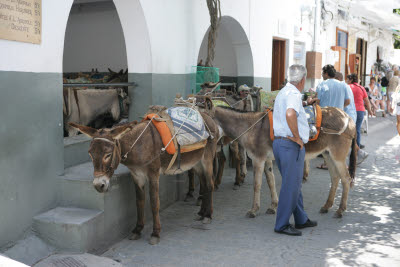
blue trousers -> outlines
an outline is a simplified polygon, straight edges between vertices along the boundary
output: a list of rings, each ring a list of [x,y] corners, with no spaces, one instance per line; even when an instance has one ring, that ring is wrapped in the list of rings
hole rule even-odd
[[[365,111],[357,111],[356,129],[357,133],[357,143],[358,147],[360,147],[361,133],[361,127],[365,113]]]
[[[303,199],[301,190],[303,175],[305,152],[304,146],[300,151],[300,146],[292,141],[283,139],[275,139],[273,143],[273,151],[277,165],[282,177],[282,183],[279,198],[276,220],[275,226],[275,230],[279,231],[282,230],[289,225],[289,220],[292,214],[294,215],[295,224],[304,224],[308,218],[303,206]]]

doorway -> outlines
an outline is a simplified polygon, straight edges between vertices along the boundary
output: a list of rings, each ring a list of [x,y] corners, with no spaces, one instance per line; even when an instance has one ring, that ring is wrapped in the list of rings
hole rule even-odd
[[[281,88],[285,81],[285,76],[286,54],[286,40],[274,38],[273,40],[272,55],[272,68],[271,79],[272,77],[271,86],[271,91],[279,90]]]
[[[367,51],[367,41],[363,40],[365,39],[358,38],[357,40],[357,44],[356,53],[360,55],[361,55],[360,66],[360,74],[359,78],[361,81],[361,85],[365,86],[366,76],[366,69]]]

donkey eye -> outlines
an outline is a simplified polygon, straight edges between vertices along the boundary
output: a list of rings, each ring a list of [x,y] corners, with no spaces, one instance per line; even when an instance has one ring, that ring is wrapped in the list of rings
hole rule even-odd
[[[111,157],[111,153],[107,154],[106,154],[104,158],[106,160],[107,160]]]

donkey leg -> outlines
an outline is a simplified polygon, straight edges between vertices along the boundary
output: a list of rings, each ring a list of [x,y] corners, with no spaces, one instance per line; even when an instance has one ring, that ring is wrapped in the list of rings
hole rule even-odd
[[[145,198],[144,185],[140,185],[135,182],[136,196],[137,219],[137,223],[136,226],[132,232],[132,236],[128,239],[134,240],[138,240],[141,236],[141,232],[144,227],[144,214]]]
[[[336,162],[337,169],[340,176],[341,181],[343,189],[342,194],[340,205],[338,210],[335,212],[334,217],[338,218],[342,218],[343,213],[347,208],[347,202],[350,185],[350,180],[351,182],[349,171],[348,173],[347,167],[345,162]]]
[[[241,165],[239,151],[238,143],[236,142],[235,142],[231,145],[230,146],[231,150],[233,153],[233,157],[235,165],[236,170],[235,181],[233,188],[233,190],[238,190],[240,186],[241,182]]]
[[[264,162],[257,161],[253,160],[254,178],[254,187],[253,204],[252,209],[247,212],[247,217],[251,218],[255,218],[260,207],[260,193],[262,182],[262,174],[264,166]]]
[[[198,213],[198,217],[194,220],[202,220],[203,223],[210,223],[213,210],[212,204],[212,200],[213,182],[211,173],[207,171],[205,171],[198,176],[200,176],[200,180],[201,186],[203,189],[203,194],[200,211]]]
[[[304,163],[303,179],[303,183],[307,182],[308,181],[309,171],[309,160],[305,160]]]
[[[221,148],[221,151],[217,153],[218,159],[218,170],[215,182],[215,186],[219,186],[221,184],[222,178],[223,173],[226,160],[226,158],[223,150]]]
[[[335,196],[338,185],[340,179],[338,175],[336,167],[329,154],[323,152],[323,156],[327,164],[328,168],[331,178],[331,186],[327,201],[326,202],[324,206],[320,209],[320,213],[327,213],[329,209],[333,206]]]
[[[272,160],[268,160],[265,162],[264,173],[265,173],[267,182],[270,190],[271,196],[271,204],[269,208],[267,209],[266,213],[269,214],[275,214],[277,209],[278,203],[278,198],[275,185],[275,179],[273,171],[273,165]]]
[[[160,232],[161,228],[159,212],[160,205],[159,196],[159,178],[156,174],[149,180],[149,184],[150,198],[152,211],[153,219],[153,231],[150,238],[149,242],[152,246],[160,242]]]
[[[239,150],[240,164],[240,184],[243,184],[244,182],[244,180],[247,174],[247,154],[245,148],[239,144],[238,146]]]
[[[189,187],[188,192],[184,200],[186,202],[188,202],[194,199],[194,198],[193,194],[195,189],[194,178],[194,172],[192,169],[188,171]]]

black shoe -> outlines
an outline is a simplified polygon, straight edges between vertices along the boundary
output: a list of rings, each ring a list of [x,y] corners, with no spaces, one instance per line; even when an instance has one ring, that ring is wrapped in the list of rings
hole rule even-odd
[[[301,236],[302,234],[302,232],[300,231],[295,229],[292,225],[288,225],[287,227],[282,230],[274,230],[276,233],[289,235],[292,236]]]
[[[309,219],[307,219],[307,220],[304,224],[298,225],[296,223],[295,228],[297,229],[301,229],[309,227],[313,227],[317,226],[317,221],[313,221]]]
[[[366,147],[364,145],[360,144],[360,149],[364,149]]]

